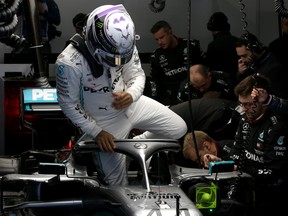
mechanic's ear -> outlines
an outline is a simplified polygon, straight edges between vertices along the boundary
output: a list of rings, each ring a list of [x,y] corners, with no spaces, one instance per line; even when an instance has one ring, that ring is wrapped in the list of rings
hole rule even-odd
[[[203,149],[206,151],[210,151],[211,149],[211,145],[208,141],[204,141],[203,144]]]

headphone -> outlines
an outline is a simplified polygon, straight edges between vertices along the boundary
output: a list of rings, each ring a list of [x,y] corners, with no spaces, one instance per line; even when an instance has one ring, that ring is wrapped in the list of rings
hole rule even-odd
[[[242,38],[245,44],[246,44],[246,48],[251,51],[256,53],[259,54],[263,51],[264,48],[262,43],[260,43],[256,36],[248,32],[247,32],[243,34],[242,33],[241,40]]]
[[[213,29],[214,20],[213,16],[211,16],[207,24],[207,29],[210,31],[214,30]]]

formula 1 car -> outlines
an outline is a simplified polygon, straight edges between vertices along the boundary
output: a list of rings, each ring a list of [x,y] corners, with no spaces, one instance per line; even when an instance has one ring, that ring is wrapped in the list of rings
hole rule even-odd
[[[73,149],[69,152],[64,160],[60,163],[50,162],[39,162],[36,172],[30,174],[14,173],[3,175],[1,179],[1,211],[3,215],[12,212],[21,215],[51,215],[56,213],[60,215],[159,215],[187,215],[198,216],[202,215],[195,205],[183,191],[183,190],[176,185],[168,184],[151,184],[147,164],[147,160],[159,152],[176,151],[180,151],[180,146],[177,140],[138,140],[129,139],[125,140],[116,140],[116,147],[115,152],[122,153],[135,160],[134,164],[138,163],[141,169],[138,173],[130,173],[128,177],[129,185],[125,186],[109,186],[102,183],[94,172],[90,172],[88,166],[83,158],[96,151],[100,151],[98,145],[93,141],[82,141],[75,144]],[[42,155],[42,161],[45,156]]]
[[[177,140],[160,139],[150,140],[143,140],[125,139],[116,141],[116,152],[125,154],[131,160],[128,172],[129,185],[125,186],[113,186],[105,185],[97,175],[88,158],[91,153],[100,150],[95,141],[81,141],[75,144],[71,151],[39,152],[26,153],[20,158],[22,166],[17,173],[4,174],[1,179],[1,211],[2,215],[14,213],[18,215],[51,215],[56,213],[60,215],[111,215],[115,216],[122,215],[174,215],[189,215],[194,216],[211,215],[245,215],[242,209],[248,209],[249,203],[238,201],[232,196],[226,196],[231,190],[231,186],[235,186],[235,182],[239,180],[239,175],[231,170],[231,164],[217,164],[209,170],[201,169],[180,167],[175,164],[171,164],[167,153],[180,151],[181,147]],[[248,176],[243,175],[241,179],[252,179]],[[246,193],[242,193],[246,196],[242,197],[242,201],[247,199]],[[33,157],[38,163],[31,163]]]

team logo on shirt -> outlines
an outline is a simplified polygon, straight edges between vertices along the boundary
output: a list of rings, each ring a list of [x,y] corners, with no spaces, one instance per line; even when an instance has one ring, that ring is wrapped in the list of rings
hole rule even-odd
[[[283,145],[284,141],[282,140],[284,140],[284,136],[280,136],[277,141],[278,146],[279,145]]]
[[[264,142],[264,138],[263,140],[264,136],[264,131],[263,131],[259,134],[258,139],[260,142]]]
[[[249,129],[249,124],[248,123],[244,123],[242,127],[243,127],[243,131],[244,129],[245,131]]]
[[[277,141],[278,146],[274,146],[274,150],[277,152],[275,152],[276,156],[280,156],[283,157],[285,156],[286,148],[285,146],[281,146],[284,144],[284,140],[285,136],[280,136]]]
[[[189,53],[188,52],[187,48],[184,48],[183,53],[185,54]]]
[[[159,58],[160,64],[166,61],[166,59],[164,55],[160,55]]]
[[[61,76],[64,74],[64,67],[66,66],[62,65],[59,65],[57,69],[57,74]]]

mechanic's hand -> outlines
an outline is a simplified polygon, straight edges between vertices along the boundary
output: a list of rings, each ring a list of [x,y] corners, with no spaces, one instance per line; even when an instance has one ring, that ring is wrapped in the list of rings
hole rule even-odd
[[[209,163],[211,162],[218,161],[222,161],[222,159],[214,155],[210,154],[205,154],[203,157],[204,166],[207,168],[209,168]]]
[[[245,72],[248,68],[246,63],[244,63],[240,58],[238,61],[238,70],[240,74],[246,73]]]
[[[253,100],[257,98],[259,102],[263,103],[264,102],[268,99],[269,95],[265,89],[259,88],[253,88],[252,93],[251,91],[251,96],[253,99]]]
[[[116,143],[115,145],[114,140],[115,139],[113,135],[103,130],[96,136],[95,140],[96,142],[99,146],[101,151],[108,152],[114,152],[114,148],[116,147]]]
[[[129,93],[125,92],[113,92],[114,100],[112,104],[112,108],[113,107],[118,110],[123,109],[128,107],[133,103],[133,99],[131,95]]]

